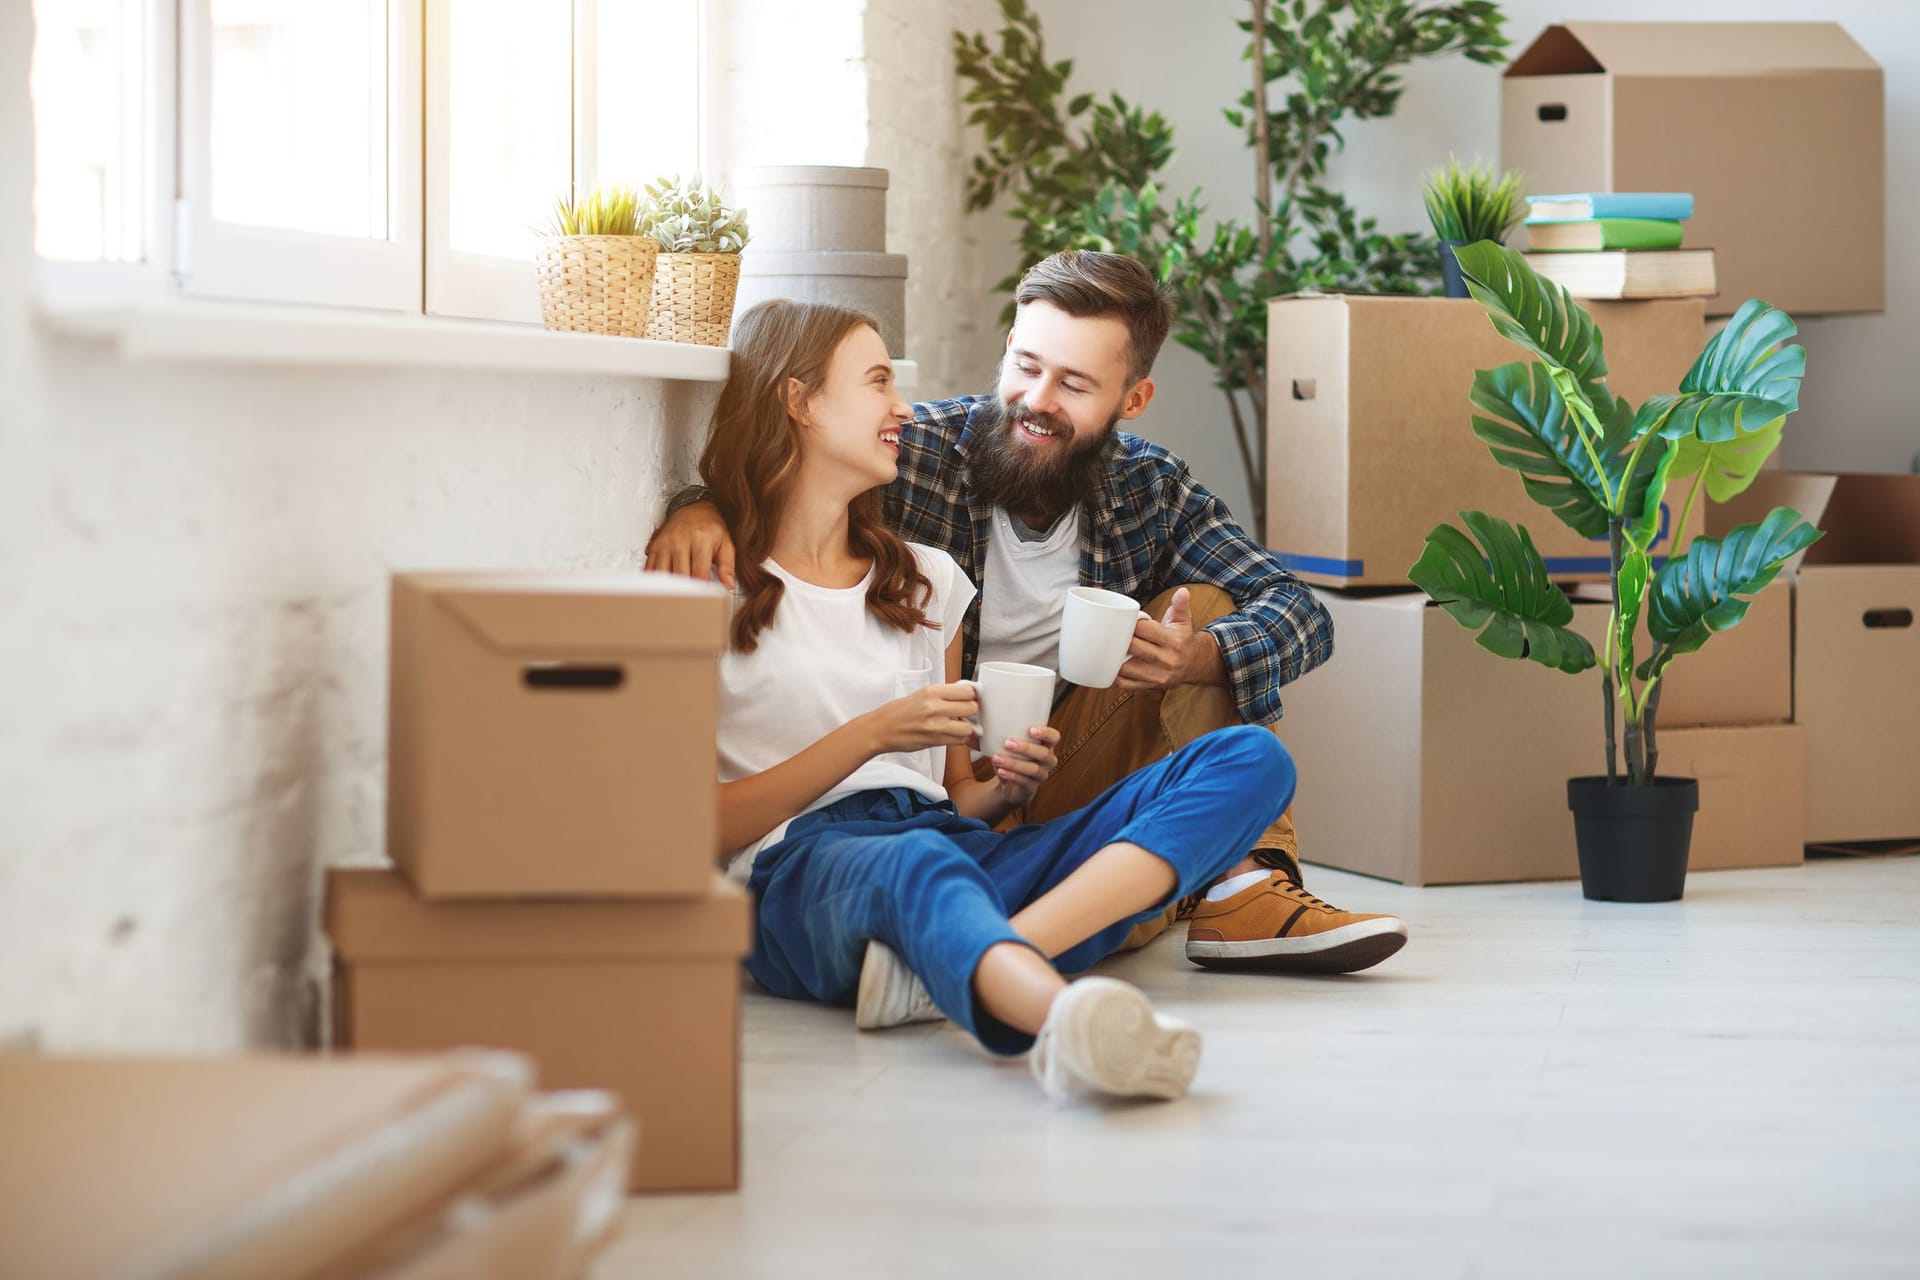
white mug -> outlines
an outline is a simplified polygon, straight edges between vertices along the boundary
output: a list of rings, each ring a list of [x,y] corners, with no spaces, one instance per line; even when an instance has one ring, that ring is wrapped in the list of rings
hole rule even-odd
[[[989,755],[1001,752],[1007,739],[1031,741],[1029,729],[1048,724],[1055,685],[1055,673],[1047,668],[1018,663],[997,661],[978,664],[975,679],[968,682],[974,689],[979,702],[980,754]]]
[[[1060,676],[1069,682],[1089,688],[1106,688],[1112,685],[1127,657],[1137,620],[1148,617],[1133,599],[1116,592],[1094,587],[1078,586],[1069,589],[1064,603],[1059,645]]]

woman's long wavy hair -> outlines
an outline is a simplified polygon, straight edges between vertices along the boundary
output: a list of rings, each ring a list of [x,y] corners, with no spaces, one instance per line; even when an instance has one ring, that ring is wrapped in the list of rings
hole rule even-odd
[[[764,566],[800,463],[800,426],[789,413],[788,382],[795,378],[804,386],[803,400],[823,390],[833,355],[845,338],[861,325],[879,329],[873,318],[847,308],[777,299],[759,303],[741,316],[733,327],[731,369],[713,412],[710,433],[699,464],[703,484],[712,491],[736,543],[736,575],[743,598],[732,619],[731,642],[735,652],[752,653],[761,631],[773,623],[785,584]],[[878,487],[859,494],[849,506],[849,545],[875,564],[865,603],[874,615],[899,631],[932,624],[924,611],[932,590],[908,545],[886,523]]]

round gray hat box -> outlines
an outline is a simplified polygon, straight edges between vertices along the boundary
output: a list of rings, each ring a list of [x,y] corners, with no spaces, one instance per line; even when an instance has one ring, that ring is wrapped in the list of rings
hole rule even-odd
[[[837,304],[870,314],[878,323],[890,357],[901,360],[906,357],[905,295],[908,261],[906,255],[869,252],[776,252],[760,249],[757,238],[742,255],[735,310],[736,317],[758,302],[773,298]]]
[[[881,168],[826,166],[763,166],[737,169],[732,177],[734,202],[749,212],[755,247],[774,252],[826,251],[830,252],[883,253],[886,248],[886,193],[889,181],[888,171]]]

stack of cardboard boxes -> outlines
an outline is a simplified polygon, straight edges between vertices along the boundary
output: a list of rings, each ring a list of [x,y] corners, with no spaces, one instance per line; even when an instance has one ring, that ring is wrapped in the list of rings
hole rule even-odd
[[[749,950],[749,905],[742,890],[719,875],[716,763],[717,663],[725,638],[728,600],[720,589],[662,575],[461,574],[399,574],[392,587],[388,837],[393,869],[333,869],[327,881],[326,927],[334,945],[334,1044],[351,1049],[412,1050],[467,1045],[510,1047],[534,1058],[548,1087],[610,1090],[640,1124],[628,1185],[635,1190],[728,1188],[737,1185],[739,959]]]
[[[1599,647],[1606,623],[1607,544],[1582,538],[1528,497],[1517,474],[1497,466],[1469,428],[1472,373],[1526,358],[1494,332],[1477,301],[1309,294],[1269,304],[1267,540],[1300,576],[1317,586],[1335,621],[1336,660],[1289,689],[1280,731],[1302,768],[1296,815],[1310,859],[1413,884],[1577,876],[1564,780],[1605,771],[1601,681],[1494,658],[1412,586],[1407,576],[1431,528],[1473,508],[1528,527],[1552,574],[1576,596],[1574,628]],[[1603,333],[1610,386],[1631,403],[1673,391],[1706,342],[1706,315],[1728,314],[1753,295],[1800,315],[1882,307],[1881,71],[1833,24],[1600,24],[1551,27],[1506,72],[1503,163],[1539,190],[1692,190],[1700,240],[1721,250],[1723,291],[1716,299],[1585,304]],[[1669,668],[1659,719],[1659,771],[1701,779],[1691,864],[1696,869],[1800,862],[1803,842],[1920,836],[1912,789],[1876,769],[1864,787],[1842,756],[1901,745],[1910,771],[1920,715],[1915,631],[1895,625],[1913,592],[1889,567],[1878,570],[1879,606],[1826,602],[1824,557],[1920,560],[1889,528],[1902,498],[1881,494],[1871,552],[1816,545],[1797,589],[1784,581],[1759,594],[1742,625]],[[1740,515],[1696,510],[1688,529],[1673,528],[1685,491],[1676,486],[1663,510],[1656,558]],[[1757,206],[1743,177],[1757,136],[1788,191]],[[1883,619],[1878,625],[1851,625],[1855,605]],[[1865,682],[1896,701],[1869,709]],[[1754,133],[1759,106],[1782,127]],[[1850,518],[1838,496],[1825,525]]]

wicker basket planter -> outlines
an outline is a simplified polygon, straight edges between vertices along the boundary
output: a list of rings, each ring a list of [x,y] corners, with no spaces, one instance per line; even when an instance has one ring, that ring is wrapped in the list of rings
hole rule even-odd
[[[657,340],[718,346],[727,345],[740,270],[740,253],[660,253],[655,268],[646,337]]]
[[[630,235],[541,236],[536,251],[536,272],[544,327],[550,330],[635,337],[649,337],[649,316],[659,255],[657,242],[650,237]]]

